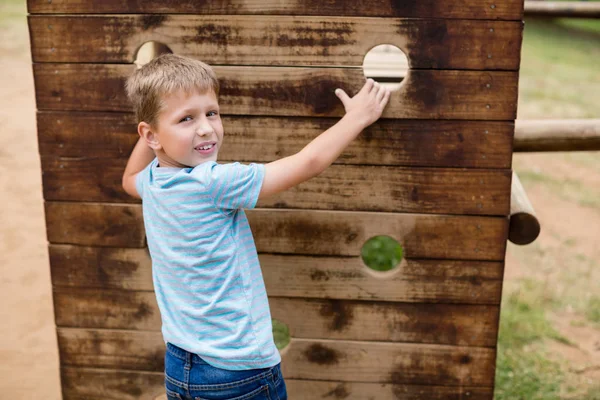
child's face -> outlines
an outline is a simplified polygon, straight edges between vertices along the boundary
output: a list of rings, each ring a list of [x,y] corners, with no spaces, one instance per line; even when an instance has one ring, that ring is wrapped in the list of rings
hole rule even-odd
[[[201,93],[197,91],[188,92],[180,91],[172,93],[162,98],[164,107],[159,113],[157,126],[155,131],[160,147],[156,151],[160,167],[176,167],[180,168],[193,167],[207,161],[216,161],[223,138],[223,128],[220,116],[218,102],[215,94],[212,90]]]

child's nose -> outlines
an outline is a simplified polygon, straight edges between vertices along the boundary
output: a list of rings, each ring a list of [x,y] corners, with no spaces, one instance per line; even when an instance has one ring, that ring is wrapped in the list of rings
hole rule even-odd
[[[213,133],[213,129],[211,125],[207,123],[200,123],[196,130],[197,135],[202,136],[209,135],[209,134]]]

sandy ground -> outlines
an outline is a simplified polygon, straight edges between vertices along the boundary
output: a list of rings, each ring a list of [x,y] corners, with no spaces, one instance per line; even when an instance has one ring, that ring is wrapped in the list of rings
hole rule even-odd
[[[44,217],[40,165],[36,137],[35,102],[27,30],[24,22],[18,25],[0,28],[3,39],[0,43],[0,134],[3,142],[0,148],[0,240],[0,338],[0,397],[13,400],[41,398],[48,400],[60,399],[59,365],[54,322]],[[600,209],[579,206],[558,197],[541,186],[526,188],[543,224],[543,230],[536,243],[538,251],[547,251],[553,262],[560,262],[559,251],[565,240],[569,240],[571,249],[593,261],[594,271],[583,271],[590,274],[591,285],[589,289],[598,293],[600,249],[597,242],[600,235]],[[575,342],[576,346],[557,346],[556,350],[572,362],[576,371],[589,379],[596,378],[600,362],[600,337],[598,330],[569,323],[578,316],[568,314],[554,316],[558,330]],[[600,170],[597,165],[592,169],[547,154],[527,155],[515,155],[515,167],[550,172],[558,179],[572,178],[597,187],[600,182]],[[506,276],[509,281],[531,274],[547,279],[557,270],[527,263],[529,247],[508,246]]]

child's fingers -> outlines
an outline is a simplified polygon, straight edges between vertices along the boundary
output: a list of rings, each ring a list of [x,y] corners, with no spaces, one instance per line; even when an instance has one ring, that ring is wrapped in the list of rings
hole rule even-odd
[[[379,104],[382,101],[386,93],[387,92],[389,91],[386,87],[382,86],[381,87],[379,91],[376,96],[376,100]]]
[[[366,82],[363,87],[360,91],[359,93],[368,93],[372,90],[374,83],[375,83],[373,79],[369,78]]]
[[[380,104],[384,109],[385,107],[388,103],[391,95],[391,92],[388,88],[387,90],[386,88],[384,97]]]
[[[341,100],[344,106],[346,106],[348,101],[350,101],[350,98],[343,89],[338,88],[335,91],[336,96]]]

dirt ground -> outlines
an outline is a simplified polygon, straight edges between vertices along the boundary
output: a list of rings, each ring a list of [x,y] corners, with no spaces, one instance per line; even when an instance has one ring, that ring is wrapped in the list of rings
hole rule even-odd
[[[2,138],[0,149],[0,266],[0,338],[0,397],[12,400],[42,398],[48,400],[60,400],[59,370],[44,219],[40,164],[37,145],[34,89],[26,24],[22,23],[0,27],[3,39],[0,43],[0,134]],[[592,262],[593,271],[583,271],[590,276],[590,290],[599,289],[600,231],[600,208],[582,206],[556,195],[543,185],[525,187],[543,225],[541,234],[536,243],[535,250],[548,252],[554,263],[561,262],[558,250],[569,240],[571,250]],[[555,344],[556,351],[572,362],[574,370],[587,379],[600,379],[600,335],[598,330],[572,322],[580,317],[575,313],[564,313],[553,317],[555,327],[576,345]],[[570,178],[590,187],[600,187],[600,170],[597,165],[592,167],[550,154],[520,155],[515,155],[515,168],[544,171],[558,180]],[[546,261],[537,266],[527,262],[529,247],[508,246],[506,264],[507,284],[523,276],[536,275],[548,281],[556,269],[545,268]]]

